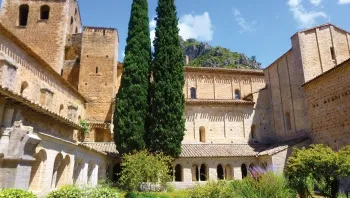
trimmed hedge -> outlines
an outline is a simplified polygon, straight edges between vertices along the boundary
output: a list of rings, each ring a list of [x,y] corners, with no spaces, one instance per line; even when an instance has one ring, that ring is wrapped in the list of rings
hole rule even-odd
[[[83,192],[80,188],[72,186],[65,186],[57,190],[50,192],[47,196],[47,198],[82,198],[83,196]]]
[[[37,196],[30,192],[24,191],[26,190],[16,189],[3,189],[5,190],[0,190],[0,198],[37,198]]]

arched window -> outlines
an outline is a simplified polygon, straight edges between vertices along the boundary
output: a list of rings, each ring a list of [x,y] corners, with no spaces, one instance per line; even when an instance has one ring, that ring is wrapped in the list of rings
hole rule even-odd
[[[73,17],[71,17],[70,25],[73,25],[74,21]]]
[[[251,139],[256,139],[256,129],[255,125],[252,125],[251,128]]]
[[[223,168],[221,164],[220,163],[217,167],[217,179],[220,180],[224,180],[224,172]]]
[[[240,90],[236,89],[235,92],[235,100],[240,100],[241,99],[241,95]]]
[[[29,6],[26,4],[24,4],[20,6],[19,9],[19,26],[27,26],[28,20],[29,10]]]
[[[191,95],[191,99],[197,99],[196,90],[197,89],[193,87],[190,89]]]
[[[78,33],[78,28],[76,27],[75,33]]]
[[[175,170],[174,174],[175,178],[175,182],[182,182],[182,168],[180,164],[178,164],[175,166]]]
[[[98,66],[97,68],[96,66],[96,74],[98,74],[99,70]]]
[[[199,129],[200,142],[205,143],[206,141],[206,136],[205,127],[201,126]]]
[[[42,187],[43,181],[45,176],[44,174],[45,164],[47,157],[45,150],[42,150],[36,154],[35,157],[35,161],[33,164],[31,171],[29,187],[30,190],[35,191],[40,191],[40,190]]]
[[[286,121],[287,129],[290,130],[292,129],[291,122],[290,114],[288,111],[286,114]]]
[[[63,114],[64,106],[62,103],[60,106],[59,113],[59,115],[62,115]]]
[[[28,83],[25,81],[23,83],[22,81],[20,93],[23,97],[25,92],[25,91],[28,87]]]
[[[225,179],[228,180],[232,180],[233,178],[233,173],[231,165],[226,165],[225,170]]]
[[[192,168],[192,181],[195,182],[195,181],[199,181],[199,172],[198,165],[193,165]]]
[[[42,7],[41,5],[40,14],[40,19],[43,20],[47,20],[49,19],[50,11],[50,7],[47,5],[43,5]]]
[[[208,173],[207,170],[207,166],[204,164],[202,164],[200,168],[200,181],[207,181],[207,177]]]
[[[247,176],[248,172],[247,171],[247,166],[244,164],[242,164],[241,169],[242,174],[242,178],[248,177]]]

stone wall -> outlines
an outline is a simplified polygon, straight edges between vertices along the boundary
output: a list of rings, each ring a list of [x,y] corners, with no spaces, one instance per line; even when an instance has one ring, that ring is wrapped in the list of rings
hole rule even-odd
[[[86,116],[88,121],[99,122],[111,122],[113,109],[112,108],[112,103],[115,97],[116,91],[117,72],[118,46],[118,35],[116,29],[103,28],[85,27],[82,40],[82,47],[81,62],[79,78],[79,92],[88,98],[89,102],[87,105],[87,114]]]
[[[256,70],[253,72],[248,72],[250,70],[242,71],[231,69],[195,68],[186,67],[185,72],[186,80],[184,90],[185,98],[190,99],[191,97],[191,88],[196,88],[196,99],[213,99],[230,100],[235,99],[235,91],[238,90],[240,95],[240,100],[246,96],[251,93],[256,92],[261,89],[265,87],[265,83],[263,74],[261,70]]]
[[[271,107],[272,111],[270,115],[272,119],[271,126],[272,124],[272,132],[277,139],[288,139],[303,135],[310,130],[306,105],[305,95],[302,86],[304,82],[302,75],[298,69],[298,54],[292,50],[289,51],[264,70],[268,89],[266,90],[270,95]]]
[[[7,74],[13,76],[1,76],[0,79],[2,81],[1,85],[8,88],[15,93],[24,97],[47,108],[51,111],[70,119],[74,122],[78,123],[79,117],[84,118],[85,112],[85,103],[84,99],[76,90],[69,86],[63,78],[52,70],[44,63],[33,57],[21,47],[18,47],[16,43],[8,38],[5,32],[0,32],[0,39],[1,43],[0,47],[1,59],[8,61],[2,63],[2,70],[6,69],[3,65],[13,65],[16,69],[12,73]],[[6,79],[12,79],[10,85],[5,83]]]
[[[350,62],[349,60],[344,63],[331,70],[322,76],[312,81],[305,86],[305,89],[307,97],[308,109],[312,126],[311,136],[314,143],[322,143],[328,145],[337,150],[350,144],[350,118],[349,114],[350,104]]]
[[[335,26],[329,24],[321,26],[305,31],[297,33],[294,37],[298,37],[299,41],[301,56],[303,64],[304,76],[306,82],[311,80],[317,76],[327,71],[337,65],[343,62],[350,57],[350,50],[349,33]],[[331,51],[335,51],[334,52],[333,56]]]
[[[54,70],[58,73],[60,73],[63,66],[64,56],[64,50],[67,34],[71,33],[69,28],[70,24],[70,20],[69,18],[77,7],[77,3],[74,1],[45,1],[23,0],[14,1],[10,0],[4,0],[2,3],[2,10],[0,16],[1,22],[13,33],[28,45],[46,61],[47,61]],[[26,26],[20,26],[19,22],[20,10],[20,5],[28,5],[29,7],[28,22]],[[48,20],[40,20],[40,14],[41,6],[45,5],[49,6],[50,10]],[[80,27],[80,16],[77,12],[74,23],[76,27]],[[81,32],[80,28],[77,32]]]

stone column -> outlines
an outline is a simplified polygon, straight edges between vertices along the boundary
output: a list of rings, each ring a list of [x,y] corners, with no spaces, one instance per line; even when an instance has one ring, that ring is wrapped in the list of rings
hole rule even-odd
[[[10,128],[6,128],[2,127],[0,130],[0,132],[2,135],[0,139],[0,155],[2,152],[3,156],[5,156],[7,155],[7,150],[9,145],[10,133],[13,130]]]

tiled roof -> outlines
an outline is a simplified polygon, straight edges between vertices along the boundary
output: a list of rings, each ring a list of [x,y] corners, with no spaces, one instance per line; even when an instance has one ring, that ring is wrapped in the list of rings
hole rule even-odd
[[[92,149],[106,154],[112,156],[118,156],[119,154],[120,153],[116,150],[116,146],[114,142],[96,142],[92,143],[86,142],[84,142],[79,145],[81,145]]]
[[[213,157],[252,157],[257,156],[259,152],[263,151],[267,146],[265,145],[261,145],[255,144],[257,145],[239,144],[183,144],[182,147],[182,152],[180,156],[180,157],[187,158],[197,158],[202,157],[206,158]]]
[[[292,147],[300,143],[307,141],[309,139],[302,138],[291,140],[274,144],[182,144],[182,152],[179,158],[203,158],[224,157],[255,157],[267,155],[273,155],[278,153],[290,147]]]
[[[301,143],[308,142],[309,140],[309,138],[297,138],[299,139],[295,139],[287,141],[274,144],[265,149],[263,152],[259,153],[259,156],[268,155],[273,155],[285,150],[290,147],[296,146],[296,145]]]
[[[239,100],[229,100],[211,99],[186,99],[186,104],[232,104],[249,105],[254,105],[255,103],[251,101]]]
[[[44,106],[36,102],[34,102],[14,92],[7,88],[0,85],[0,95],[13,99],[13,100],[22,104],[28,107],[36,112],[46,115],[58,121],[76,129],[81,129],[81,127],[80,125],[61,115],[60,115]]]

